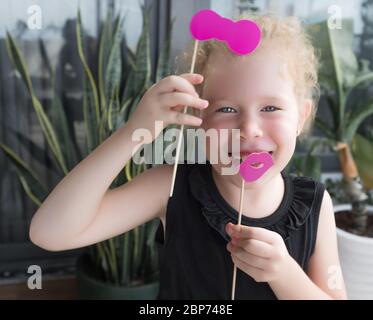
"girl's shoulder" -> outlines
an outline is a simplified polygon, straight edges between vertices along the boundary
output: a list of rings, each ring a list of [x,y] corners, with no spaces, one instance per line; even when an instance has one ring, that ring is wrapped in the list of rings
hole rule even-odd
[[[311,198],[313,201],[315,197],[317,198],[323,195],[326,188],[324,183],[311,177],[305,176],[298,176],[294,174],[283,174],[283,177],[288,179],[291,180],[294,189],[294,193],[296,191],[303,192],[301,191],[306,192],[309,194],[308,198]]]

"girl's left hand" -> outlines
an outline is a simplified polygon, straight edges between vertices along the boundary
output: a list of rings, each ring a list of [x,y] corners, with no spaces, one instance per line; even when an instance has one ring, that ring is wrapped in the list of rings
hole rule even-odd
[[[292,258],[289,254],[282,238],[278,233],[263,228],[255,227],[250,227],[242,225],[235,225],[229,222],[226,226],[226,230],[232,239],[228,244],[227,248],[231,255],[233,262],[244,272],[253,278],[256,282],[275,282],[284,277]]]

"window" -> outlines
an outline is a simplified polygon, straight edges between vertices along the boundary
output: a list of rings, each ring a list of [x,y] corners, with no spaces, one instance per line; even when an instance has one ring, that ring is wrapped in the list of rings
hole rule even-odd
[[[152,61],[156,59],[157,46],[169,20],[168,15],[169,2],[152,0],[106,0],[102,1],[82,0],[61,1],[57,0],[29,0],[19,1],[3,0],[0,5],[0,141],[8,146],[18,154],[35,172],[39,173],[41,182],[51,190],[62,178],[53,169],[49,160],[50,155],[45,152],[46,144],[28,93],[18,73],[14,71],[10,62],[5,43],[5,30],[9,30],[24,55],[36,93],[48,113],[52,100],[51,79],[46,63],[46,58],[55,74],[57,94],[62,101],[70,124],[74,127],[77,134],[78,149],[82,147],[84,140],[84,130],[82,108],[82,66],[77,52],[75,31],[77,10],[79,5],[85,33],[85,43],[89,64],[95,63],[96,53],[90,48],[96,48],[99,34],[100,21],[104,20],[110,7],[124,17],[124,31],[127,42],[131,48],[135,47],[142,28],[141,3],[150,9]],[[20,183],[14,167],[1,150],[0,160],[0,284],[25,275],[29,264],[39,264],[45,273],[61,273],[64,268],[67,273],[72,270],[79,250],[51,253],[36,247],[29,241],[28,232],[31,219],[38,208],[25,193]],[[41,29],[31,30],[28,23],[34,11],[28,12],[29,7],[37,4],[41,11],[42,25]]]

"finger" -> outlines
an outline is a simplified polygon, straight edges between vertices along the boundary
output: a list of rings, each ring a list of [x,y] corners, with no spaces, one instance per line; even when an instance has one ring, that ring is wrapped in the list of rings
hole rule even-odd
[[[270,231],[264,228],[247,226],[243,225],[236,225],[231,223],[227,223],[226,230],[228,234],[232,237],[241,238],[251,238],[266,242],[267,243],[272,244],[276,241],[278,233],[277,235],[274,231]]]
[[[274,249],[273,246],[265,242],[255,239],[243,239],[235,238],[231,241],[234,245],[243,249],[247,252],[254,255],[264,258],[268,258],[271,257]]]
[[[193,85],[198,84],[204,80],[202,76],[195,74],[184,74],[180,76],[172,75],[163,79],[159,82],[157,86],[161,94],[169,92],[176,91],[188,93],[197,97],[199,96],[195,89]]]
[[[194,85],[202,83],[204,79],[204,76],[200,74],[194,73],[186,73],[179,75],[179,76],[187,80]]]
[[[247,264],[253,267],[265,270],[269,263],[269,259],[254,255],[245,251],[245,250],[240,247],[235,246],[230,243],[229,243],[227,247],[227,248],[231,253],[234,257],[235,256],[246,263]]]
[[[186,114],[174,111],[169,112],[170,119],[169,117],[169,119],[170,123],[182,125],[182,124],[187,125],[196,126],[200,126],[202,123],[202,119],[198,117],[190,115],[191,114]]]
[[[231,255],[232,260],[235,265],[244,272],[253,278],[255,281],[260,282],[264,281],[264,276],[263,278],[264,272],[264,270],[259,268],[254,267],[246,263],[237,257],[238,256]]]
[[[173,111],[182,112],[184,112],[184,108],[187,107],[188,109],[188,106],[183,105],[179,105],[177,106],[169,108]],[[197,110],[192,108],[191,110],[187,110],[187,113],[190,114],[197,116],[202,118],[200,110]]]
[[[171,107],[182,105],[191,107],[199,109],[203,109],[207,108],[208,105],[208,101],[203,99],[198,98],[187,93],[177,92],[173,92],[169,93],[165,93],[159,96],[159,100],[162,106]]]
[[[178,112],[183,112],[185,107],[189,107],[188,106],[182,105],[177,105],[179,106],[172,107],[171,110]]]

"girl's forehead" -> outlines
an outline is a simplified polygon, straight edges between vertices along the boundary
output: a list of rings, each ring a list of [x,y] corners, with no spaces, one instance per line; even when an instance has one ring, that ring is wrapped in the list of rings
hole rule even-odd
[[[276,50],[276,46],[270,46],[266,45],[261,48],[250,55],[238,56],[230,54],[217,50],[211,53],[207,61],[205,72],[206,76],[221,74],[231,75],[232,74],[247,75],[254,74],[256,70],[264,74],[269,72],[273,74],[275,73],[279,73],[279,75],[286,76],[286,72],[287,70],[288,60],[282,50]]]
[[[239,57],[233,57],[223,53],[215,52],[209,57],[205,71],[205,78],[203,91],[205,96],[214,95],[218,93],[229,92],[238,92],[242,93],[246,88],[254,88],[258,91],[262,91],[268,94],[273,90],[288,91],[289,87],[293,88],[293,82],[288,69],[288,63],[284,57],[274,50],[266,50],[262,49],[249,56]]]

